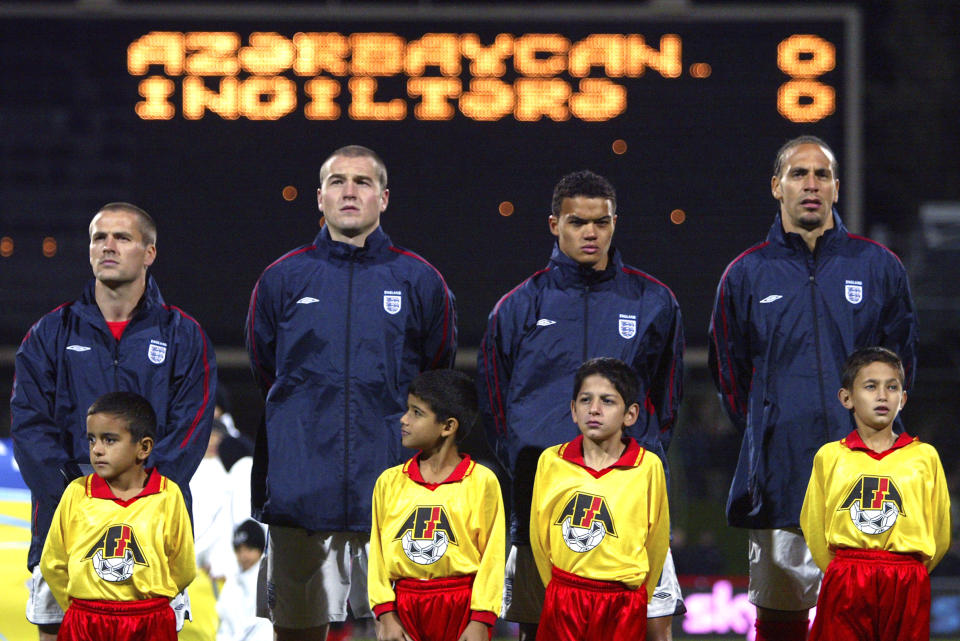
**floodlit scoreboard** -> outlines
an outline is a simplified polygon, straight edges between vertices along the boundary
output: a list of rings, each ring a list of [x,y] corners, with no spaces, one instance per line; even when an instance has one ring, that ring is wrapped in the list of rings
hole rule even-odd
[[[133,76],[145,76],[138,86],[137,116],[144,120],[171,120],[179,115],[191,121],[213,116],[225,119],[274,120],[298,115],[307,120],[335,121],[344,118],[360,121],[448,121],[460,116],[469,121],[488,122],[509,118],[521,122],[581,120],[587,122],[605,122],[626,115],[628,87],[649,73],[667,79],[711,77],[711,62],[683,63],[684,38],[677,33],[664,33],[650,45],[642,34],[590,33],[575,41],[561,33],[499,33],[486,43],[475,33],[426,33],[411,41],[394,32],[298,32],[289,37],[277,32],[153,31],[132,41],[127,50],[127,71]],[[837,67],[836,45],[817,34],[791,34],[776,46],[776,65],[786,75],[776,92],[776,111],[789,122],[814,124],[836,113],[836,90],[820,78]],[[401,92],[380,90],[378,80],[392,79]]]
[[[136,202],[157,217],[160,230],[155,274],[167,299],[196,315],[218,344],[239,345],[247,298],[260,271],[283,252],[310,241],[317,232],[317,169],[333,148],[357,142],[377,150],[387,163],[391,196],[382,223],[395,242],[419,252],[441,270],[457,296],[462,345],[477,345],[489,311],[500,295],[547,262],[552,243],[547,224],[553,185],[564,173],[588,167],[610,178],[619,193],[615,245],[629,262],[669,284],[681,302],[690,345],[703,345],[714,291],[726,262],[764,237],[777,209],[769,189],[774,152],[788,138],[811,132],[832,143],[841,165],[840,211],[849,226],[861,230],[860,17],[854,8],[794,6],[696,7],[660,1],[654,7],[615,5],[328,5],[93,3],[0,5],[0,46],[6,79],[0,97],[0,189],[0,305],[18,304],[0,320],[0,343],[15,342],[42,312],[75,295],[86,277],[86,224],[99,205],[116,199]]]

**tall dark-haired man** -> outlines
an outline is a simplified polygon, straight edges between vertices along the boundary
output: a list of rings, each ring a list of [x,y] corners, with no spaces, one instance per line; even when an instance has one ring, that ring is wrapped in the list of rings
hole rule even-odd
[[[811,135],[788,140],[776,154],[770,188],[780,207],[765,242],[748,249],[730,263],[719,282],[710,329],[710,367],[725,410],[744,437],[727,505],[728,523],[749,529],[750,599],[758,607],[757,640],[795,641],[806,638],[808,609],[816,604],[821,576],[798,528],[800,511],[815,452],[825,443],[843,438],[853,430],[850,415],[836,399],[845,358],[857,348],[880,345],[902,354],[909,389],[916,364],[917,324],[906,272],[898,258],[884,246],[848,232],[834,208],[839,192],[837,157],[825,142]]]
[[[367,599],[366,580],[373,486],[380,472],[408,458],[401,446],[399,422],[406,409],[408,384],[423,370],[453,366],[456,346],[456,321],[453,297],[439,271],[415,253],[393,245],[380,226],[380,215],[388,205],[387,173],[383,161],[369,148],[354,145],[337,149],[320,167],[318,202],[325,224],[312,244],[295,249],[265,268],[252,293],[247,320],[247,347],[255,377],[266,399],[265,422],[258,435],[253,472],[254,517],[270,525],[267,558],[267,600],[278,641],[325,639],[329,623],[346,619],[348,603],[355,617],[371,616]]]
[[[32,572],[26,618],[39,627],[41,641],[55,639],[63,614],[37,568],[51,519],[67,482],[80,475],[79,464],[90,462],[86,431],[86,411],[96,399],[109,391],[130,391],[146,397],[157,414],[159,436],[147,463],[179,485],[186,501],[190,506],[189,482],[205,452],[213,419],[216,372],[213,348],[197,321],[176,307],[165,304],[154,279],[146,272],[157,256],[157,226],[145,210],[129,203],[116,202],[103,206],[89,224],[89,257],[94,276],[78,300],[59,306],[39,320],[27,334],[17,352],[11,411],[11,430],[16,460],[31,492],[33,507],[32,538],[27,563]]]
[[[642,385],[637,401],[643,409],[634,429],[638,442],[664,459],[681,394],[683,335],[679,306],[670,289],[649,275],[624,263],[612,242],[617,219],[615,190],[609,181],[589,170],[566,174],[555,187],[548,224],[557,241],[548,265],[503,296],[490,314],[478,357],[478,385],[489,437],[498,457],[512,478],[513,510],[511,526],[512,547],[508,561],[504,600],[504,618],[521,623],[520,639],[534,640],[545,590],[533,561],[529,543],[529,509],[537,461],[543,449],[573,439],[579,431],[569,420],[568,400],[577,368],[588,359],[602,356],[618,358],[632,366]],[[660,584],[648,609],[650,640],[668,639],[671,616],[685,612],[671,559],[668,555]]]

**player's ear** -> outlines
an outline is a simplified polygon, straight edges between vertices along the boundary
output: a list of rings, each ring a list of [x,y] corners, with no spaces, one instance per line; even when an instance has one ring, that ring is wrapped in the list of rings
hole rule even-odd
[[[840,388],[838,392],[838,397],[841,403],[845,408],[849,410],[853,409],[853,404],[851,396],[850,391],[845,388]]]
[[[145,435],[138,443],[139,446],[137,456],[138,461],[146,461],[149,456],[152,452],[154,445],[154,438]]]
[[[782,197],[782,190],[779,176],[774,175],[771,179],[771,191],[773,196],[776,200],[780,200]]]
[[[906,390],[904,390],[901,397],[900,406],[901,411],[906,404],[908,395]]]
[[[633,403],[626,408],[624,416],[624,427],[629,427],[635,424],[639,416],[640,408],[638,403]]]
[[[576,412],[576,405],[575,400],[571,400],[570,405],[571,416],[574,423],[578,424]]]
[[[453,417],[448,417],[442,424],[440,434],[445,437],[455,434],[459,427],[459,422],[457,418]]]
[[[559,218],[555,215],[552,214],[548,216],[548,224],[551,234],[555,236],[559,236]]]

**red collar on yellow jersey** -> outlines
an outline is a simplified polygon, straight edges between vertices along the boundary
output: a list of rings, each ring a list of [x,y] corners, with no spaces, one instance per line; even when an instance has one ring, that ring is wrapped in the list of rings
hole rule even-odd
[[[86,478],[86,493],[88,497],[95,498],[113,500],[123,507],[127,507],[139,498],[158,493],[164,489],[167,479],[157,472],[154,467],[147,470],[148,477],[144,488],[138,495],[130,499],[125,500],[117,498],[104,480],[95,474],[88,475]]]
[[[915,441],[920,440],[916,437],[912,437],[905,433],[900,434],[891,447],[887,450],[883,452],[875,452],[866,445],[856,430],[840,441],[840,442],[851,450],[862,451],[877,460],[880,460],[894,451],[907,445]]]
[[[432,491],[441,485],[460,481],[471,473],[476,465],[467,454],[461,454],[462,458],[460,462],[446,479],[438,483],[430,483],[425,481],[420,470],[419,461],[420,451],[415,456],[405,463],[403,467],[403,472],[407,474],[413,481],[426,487]]]
[[[620,458],[610,466],[602,470],[594,470],[586,465],[583,454],[583,434],[573,440],[562,445],[558,451],[558,455],[563,459],[582,467],[597,479],[617,467],[624,468],[636,467],[640,464],[646,452],[633,437],[626,437],[624,440],[626,447]]]

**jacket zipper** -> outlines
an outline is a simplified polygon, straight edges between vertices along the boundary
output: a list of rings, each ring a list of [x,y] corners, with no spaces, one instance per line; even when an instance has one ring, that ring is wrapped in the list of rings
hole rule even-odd
[[[348,275],[348,288],[346,310],[344,381],[344,462],[343,489],[343,496],[347,496],[348,487],[350,454],[349,447],[350,423],[350,353],[352,298],[352,283],[356,258],[351,256]],[[349,501],[345,500],[343,504],[344,529],[349,522]]]
[[[589,312],[588,299],[591,289],[588,284],[585,288],[585,292],[583,297],[584,319],[583,325],[584,329],[583,340],[583,356],[580,362],[585,362],[588,357],[588,340],[589,332],[588,328],[589,320]]]
[[[824,418],[824,426],[825,428],[828,415],[825,398],[823,375],[823,366],[821,350],[818,314],[817,314],[816,291],[817,283],[815,278],[816,274],[818,252],[819,248],[819,238],[818,243],[813,252],[812,257],[807,260],[809,272],[809,281],[811,296],[812,323],[813,323],[818,384],[820,393],[820,401],[822,414]]]

